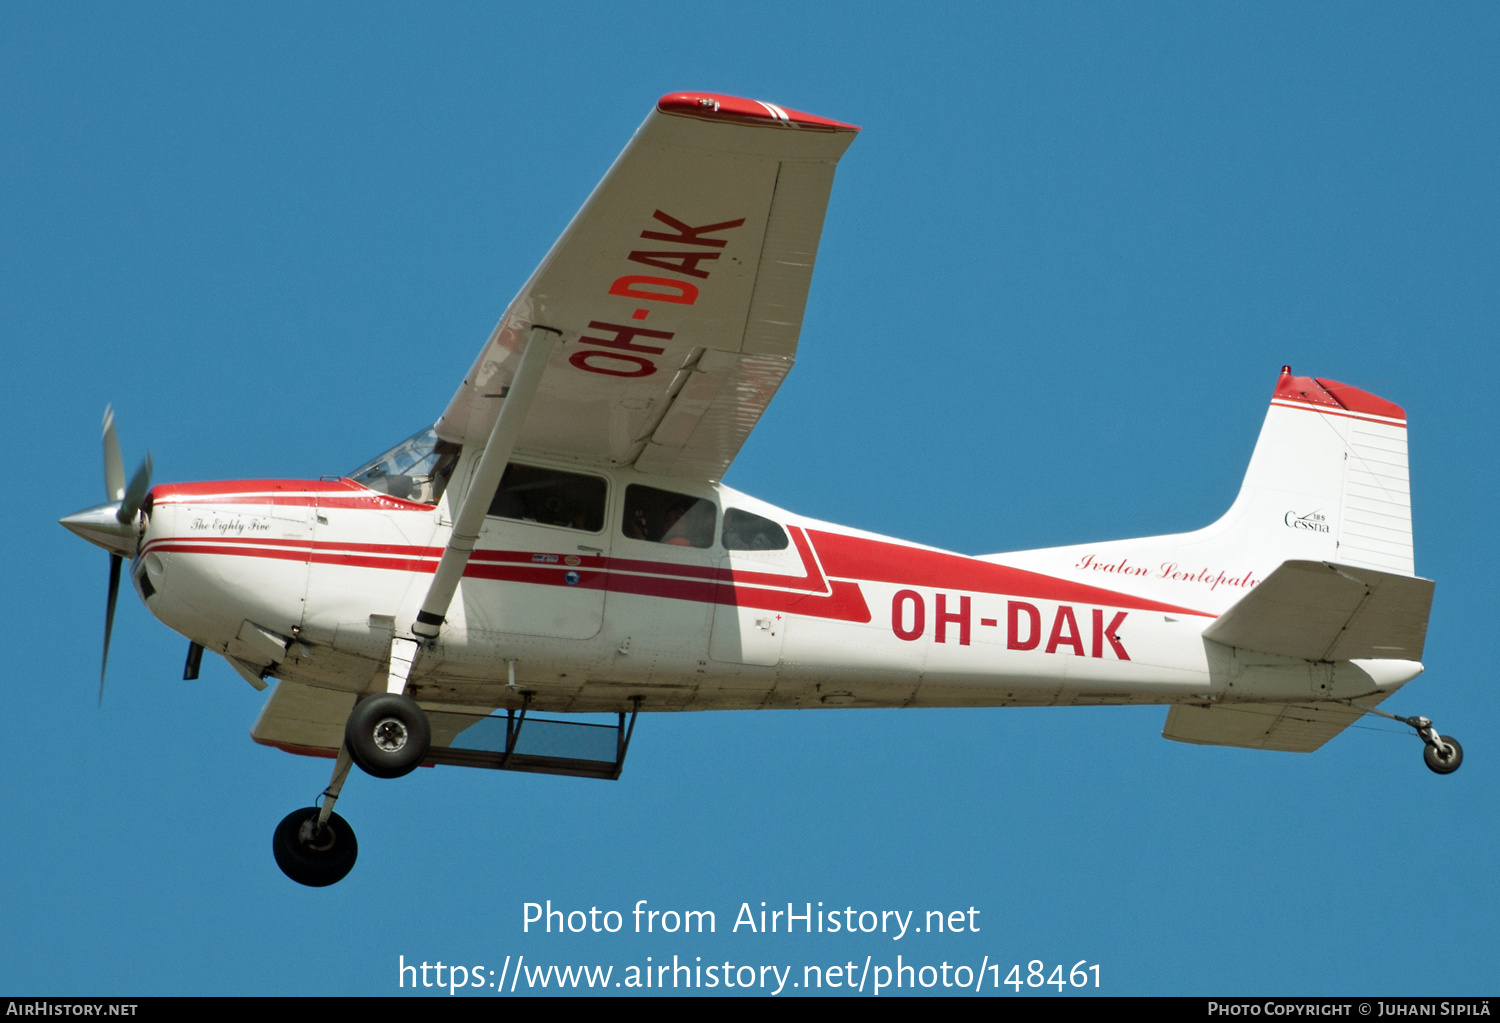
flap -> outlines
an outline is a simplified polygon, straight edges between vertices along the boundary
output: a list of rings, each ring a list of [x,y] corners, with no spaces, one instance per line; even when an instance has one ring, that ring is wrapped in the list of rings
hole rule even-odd
[[[356,701],[356,694],[303,685],[280,679],[251,730],[251,737],[257,743],[274,746],[296,753],[330,755],[336,753],[343,741],[345,723]]]
[[[1323,562],[1287,560],[1203,632],[1205,638],[1236,648],[1319,661],[1378,659],[1421,661],[1434,585],[1430,580]]]

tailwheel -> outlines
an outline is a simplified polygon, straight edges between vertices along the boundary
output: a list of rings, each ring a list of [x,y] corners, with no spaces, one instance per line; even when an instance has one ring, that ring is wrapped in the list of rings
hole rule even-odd
[[[328,820],[321,825],[317,822],[321,811],[316,807],[298,809],[287,816],[278,824],[273,835],[273,853],[278,866],[292,880],[308,887],[326,887],[344,878],[351,870],[357,857],[357,843],[353,829],[337,813],[330,813]]]
[[[1423,716],[1402,717],[1380,709],[1359,704],[1347,699],[1346,704],[1358,710],[1405,724],[1413,728],[1424,743],[1424,760],[1428,768],[1436,773],[1444,775],[1454,772],[1461,766],[1463,759],[1463,748],[1453,737],[1438,735],[1431,719]]]
[[[1428,768],[1437,774],[1449,774],[1458,769],[1463,760],[1463,751],[1461,746],[1453,737],[1433,735],[1434,740],[1428,740],[1424,746],[1424,760]]]
[[[381,693],[359,701],[346,722],[345,740],[351,759],[366,773],[379,778],[394,778],[403,776],[416,768],[426,756],[430,745],[430,726],[425,712],[411,699],[401,694]]]

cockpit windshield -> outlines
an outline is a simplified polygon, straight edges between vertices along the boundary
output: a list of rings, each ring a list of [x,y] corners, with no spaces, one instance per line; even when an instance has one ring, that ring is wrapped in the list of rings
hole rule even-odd
[[[348,478],[366,487],[399,498],[434,506],[440,498],[455,467],[460,449],[459,445],[440,439],[430,426],[348,474]]]

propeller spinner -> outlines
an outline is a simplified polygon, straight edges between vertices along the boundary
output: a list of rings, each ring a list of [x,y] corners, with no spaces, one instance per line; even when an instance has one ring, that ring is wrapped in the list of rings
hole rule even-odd
[[[116,434],[112,407],[107,407],[104,415],[102,433],[105,479],[107,502],[61,518],[60,523],[74,533],[109,552],[110,565],[99,692],[101,706],[114,613],[117,602],[123,559],[134,555],[138,537],[137,522],[142,504],[149,489],[152,472],[152,460],[149,452],[127,484],[119,445]]]

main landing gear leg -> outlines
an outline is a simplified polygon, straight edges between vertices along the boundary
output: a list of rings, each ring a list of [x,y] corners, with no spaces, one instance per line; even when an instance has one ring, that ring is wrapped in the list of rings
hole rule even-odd
[[[321,807],[308,807],[294,811],[282,820],[273,834],[273,853],[278,866],[292,880],[308,887],[322,887],[334,884],[349,873],[357,857],[357,841],[351,826],[332,810],[353,763],[346,747],[340,747],[330,783],[323,793]]]
[[[325,825],[333,814],[333,808],[347,779],[353,763],[347,745],[342,745],[338,752],[333,773],[329,783],[322,794],[322,803],[319,811],[317,824]]]
[[[1429,769],[1438,774],[1450,774],[1459,768],[1463,760],[1463,749],[1456,739],[1438,734],[1431,719],[1421,716],[1403,717],[1372,707],[1365,707],[1351,701],[1347,701],[1350,706],[1365,712],[1406,724],[1415,729],[1417,734],[1424,741],[1424,761]]]

